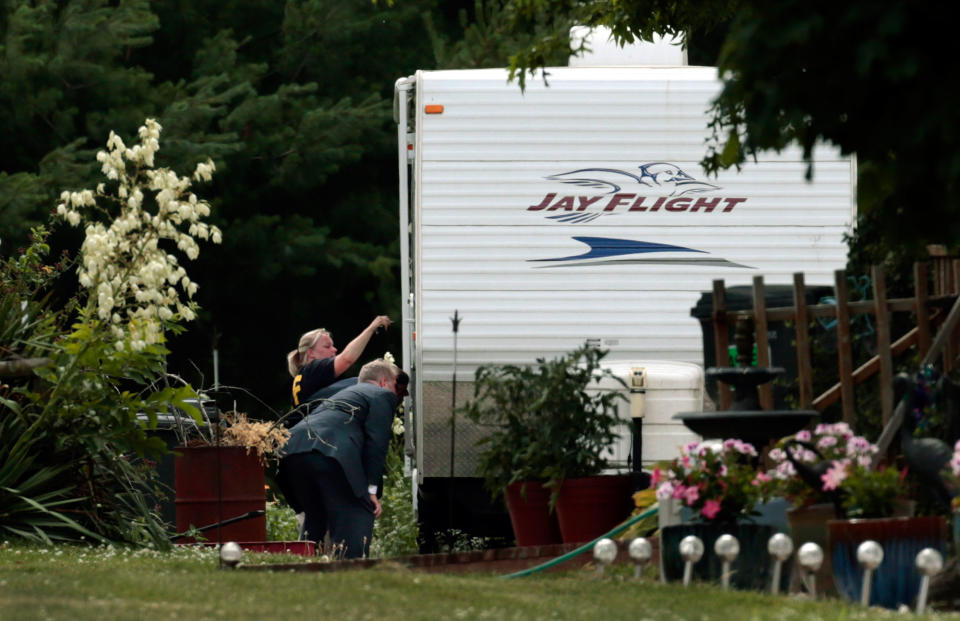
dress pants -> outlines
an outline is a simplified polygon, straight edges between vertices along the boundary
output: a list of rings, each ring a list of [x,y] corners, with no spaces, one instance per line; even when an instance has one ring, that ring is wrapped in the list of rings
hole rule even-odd
[[[282,459],[279,467],[284,484],[281,490],[287,488],[305,513],[304,534],[306,539],[321,543],[328,528],[336,558],[363,558],[368,556],[373,531],[374,507],[368,497],[360,498],[354,494],[339,462],[318,452],[293,454]]]

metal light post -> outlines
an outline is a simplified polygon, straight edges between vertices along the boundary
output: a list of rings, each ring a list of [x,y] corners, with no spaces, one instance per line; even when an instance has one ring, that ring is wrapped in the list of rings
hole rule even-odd
[[[652,556],[652,547],[650,543],[646,538],[638,537],[631,541],[628,548],[628,553],[630,557],[634,562],[634,577],[638,579],[642,576],[642,570],[644,565],[649,562]]]
[[[878,542],[871,540],[867,540],[860,544],[857,549],[857,560],[864,569],[864,573],[861,594],[861,604],[865,606],[869,606],[871,584],[873,571],[882,563],[884,556],[883,550]]]
[[[699,538],[693,535],[688,535],[682,539],[679,545],[679,551],[681,556],[685,562],[683,578],[683,585],[688,586],[692,577],[693,564],[700,560],[704,552],[704,544]]]
[[[723,534],[715,541],[714,550],[718,557],[722,560],[721,585],[724,590],[729,589],[729,584],[731,572],[731,565],[738,555],[740,551],[740,545],[738,540],[733,535],[727,534]]]
[[[597,564],[597,574],[604,575],[606,566],[613,563],[618,553],[618,546],[616,542],[609,538],[603,538],[596,542],[593,547],[593,556]]]
[[[816,599],[816,572],[821,568],[824,558],[824,554],[822,548],[817,544],[813,542],[808,542],[800,546],[798,553],[798,561],[804,571],[803,579],[812,598]]]
[[[782,533],[776,533],[768,540],[768,552],[774,558],[773,577],[771,593],[776,596],[779,592],[783,562],[787,560],[791,555],[793,551],[793,543],[789,536]]]
[[[940,572],[943,568],[943,557],[937,550],[930,548],[925,548],[917,554],[915,561],[916,568],[924,575],[921,579],[920,591],[917,597],[917,604],[916,613],[921,614],[924,612],[928,595],[930,581],[932,577]]]
[[[229,542],[223,543],[220,548],[220,559],[224,565],[234,570],[242,558],[242,550],[239,544],[230,540]]]

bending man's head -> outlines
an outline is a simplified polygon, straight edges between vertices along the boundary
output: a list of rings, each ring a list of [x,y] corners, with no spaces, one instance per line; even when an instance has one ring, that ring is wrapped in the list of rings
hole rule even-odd
[[[362,367],[358,376],[358,382],[364,382],[373,383],[394,392],[396,391],[396,380],[397,376],[400,371],[395,365],[382,359],[377,359],[366,364]]]

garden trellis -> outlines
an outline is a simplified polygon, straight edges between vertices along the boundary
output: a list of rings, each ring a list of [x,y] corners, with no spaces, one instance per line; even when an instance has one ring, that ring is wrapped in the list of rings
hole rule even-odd
[[[715,352],[727,352],[729,342],[729,326],[744,318],[754,320],[758,367],[770,366],[767,324],[776,321],[794,322],[797,360],[798,407],[820,411],[839,400],[842,406],[842,420],[854,426],[854,386],[878,374],[883,430],[879,442],[881,454],[885,452],[902,420],[903,412],[895,410],[893,389],[894,359],[914,347],[922,365],[942,359],[942,369],[946,372],[952,369],[954,356],[960,350],[954,332],[960,317],[960,260],[946,256],[935,256],[932,262],[915,263],[913,271],[914,295],[908,298],[888,298],[883,268],[875,265],[871,270],[872,300],[850,301],[850,286],[846,271],[835,271],[835,303],[808,305],[803,273],[793,274],[793,306],[766,308],[763,276],[753,278],[753,309],[727,310],[724,280],[714,280],[712,321]],[[808,321],[814,318],[836,319],[838,380],[835,384],[818,396],[813,395],[813,376]],[[859,315],[872,315],[877,344],[877,354],[857,368],[853,367],[851,319]],[[913,312],[915,325],[895,341],[891,341],[891,313]],[[729,386],[718,383],[718,409],[728,409],[732,400]],[[760,386],[760,400],[762,409],[773,409],[772,386]],[[937,327],[936,339],[930,338]]]

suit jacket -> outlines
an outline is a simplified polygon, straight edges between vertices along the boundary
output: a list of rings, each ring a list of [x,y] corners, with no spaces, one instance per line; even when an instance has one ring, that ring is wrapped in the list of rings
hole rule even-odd
[[[334,459],[339,462],[354,493],[361,498],[369,498],[368,486],[381,486],[388,447],[392,432],[393,415],[398,403],[397,396],[391,391],[369,383],[358,383],[340,391],[318,406],[307,417],[292,428],[290,437],[282,453],[288,455],[317,451]]]

